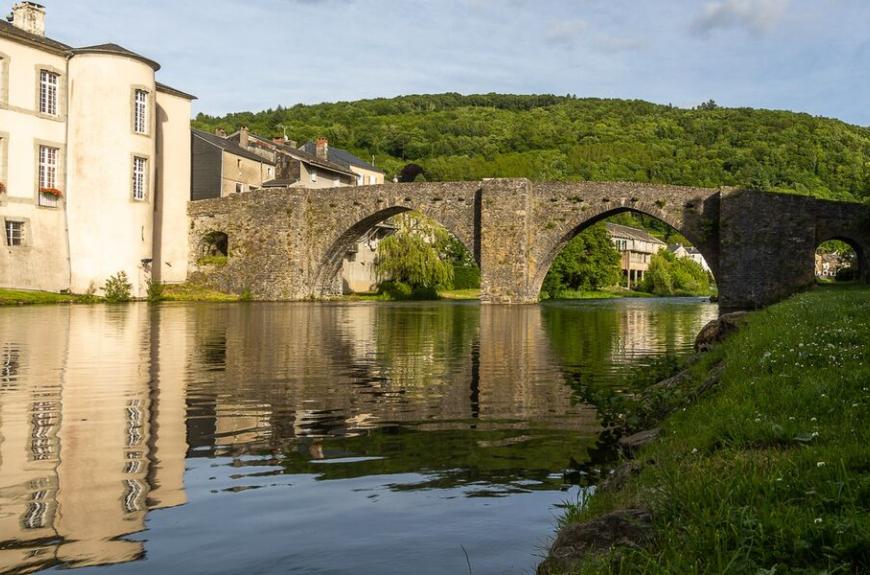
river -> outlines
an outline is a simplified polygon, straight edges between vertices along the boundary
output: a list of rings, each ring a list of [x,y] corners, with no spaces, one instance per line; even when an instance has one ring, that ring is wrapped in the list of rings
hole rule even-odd
[[[519,574],[532,572],[552,537],[561,503],[578,499],[581,488],[562,476],[570,461],[585,462],[594,454],[601,416],[587,398],[622,391],[663,357],[687,354],[698,330],[718,313],[715,306],[697,299],[636,299],[547,303],[537,306],[481,306],[475,303],[203,304],[39,306],[0,309],[0,573],[77,568],[80,573],[168,573],[464,574]]]

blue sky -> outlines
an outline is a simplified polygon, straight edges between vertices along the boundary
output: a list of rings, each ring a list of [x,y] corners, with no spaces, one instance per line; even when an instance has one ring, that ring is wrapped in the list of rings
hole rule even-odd
[[[548,93],[638,99],[689,107],[711,98],[723,105],[789,109],[870,126],[870,0],[234,0],[46,0],[49,36],[76,46],[115,42],[159,61],[163,66],[158,79],[200,97],[194,110],[214,114],[308,103],[423,93],[457,92]],[[0,0],[0,11],[8,13],[12,0]]]

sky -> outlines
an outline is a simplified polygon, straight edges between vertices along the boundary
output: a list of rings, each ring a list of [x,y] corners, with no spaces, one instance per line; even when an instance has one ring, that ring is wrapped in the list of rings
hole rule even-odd
[[[76,47],[113,42],[161,62],[158,80],[199,97],[193,111],[217,115],[238,111],[257,111],[274,107],[424,93],[550,93],[594,97],[638,99],[689,108],[712,98],[722,105],[794,110],[870,127],[870,0],[212,0],[46,0],[48,36]],[[0,0],[0,12],[8,14],[13,1]]]

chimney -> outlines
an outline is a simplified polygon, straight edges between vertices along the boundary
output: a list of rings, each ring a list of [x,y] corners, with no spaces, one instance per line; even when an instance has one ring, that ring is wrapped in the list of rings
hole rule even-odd
[[[242,148],[247,148],[249,144],[249,132],[247,126],[241,126],[239,132],[239,143]]]
[[[14,26],[29,33],[40,36],[45,36],[45,20],[46,10],[43,6],[34,2],[26,1],[22,1],[13,5],[11,16],[7,18]]]
[[[328,161],[328,141],[325,137],[320,137],[316,139],[316,157],[323,161]]]

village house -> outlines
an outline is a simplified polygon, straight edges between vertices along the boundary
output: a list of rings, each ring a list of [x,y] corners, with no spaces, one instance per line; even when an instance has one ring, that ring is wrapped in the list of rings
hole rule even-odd
[[[668,251],[678,258],[687,258],[692,260],[699,264],[703,268],[705,272],[711,273],[711,269],[703,256],[698,249],[693,246],[686,247],[681,244],[673,244],[668,246]]]
[[[613,243],[621,255],[620,266],[626,279],[626,285],[630,288],[643,280],[645,274],[649,267],[652,256],[662,249],[666,249],[666,244],[643,230],[617,224],[607,223],[606,228]]]
[[[0,253],[0,287],[54,291],[99,292],[107,278],[122,271],[128,276],[134,296],[145,296],[149,279],[169,283],[186,280],[188,256],[185,233],[190,186],[190,113],[192,96],[155,81],[160,64],[113,43],[75,48],[45,36],[46,8],[34,2],[17,2],[7,23],[0,21],[0,219],[4,235]]]

